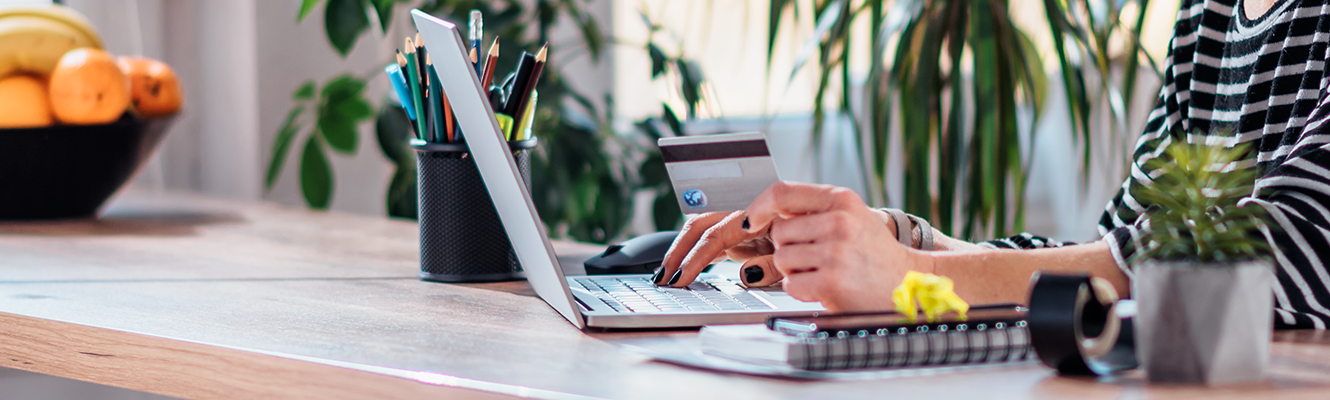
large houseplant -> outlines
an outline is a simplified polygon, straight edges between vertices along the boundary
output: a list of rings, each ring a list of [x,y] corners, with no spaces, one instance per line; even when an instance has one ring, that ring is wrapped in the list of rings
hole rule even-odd
[[[817,99],[813,113],[815,138],[823,117],[833,113],[849,117],[863,147],[865,186],[870,190],[868,203],[885,206],[888,164],[903,163],[903,209],[929,219],[943,232],[969,239],[981,239],[1023,231],[1025,182],[1034,142],[1020,137],[1033,134],[1033,124],[1020,121],[1038,119],[1050,83],[1065,93],[1073,137],[1078,138],[1086,175],[1091,152],[1091,134],[1111,134],[1110,142],[1119,142],[1130,119],[1130,106],[1141,64],[1155,65],[1139,42],[1150,0],[1097,1],[1083,0],[1042,0],[1047,35],[1052,38],[1052,49],[1040,50],[1010,14],[1009,0],[812,0],[811,4],[790,0],[769,1],[767,51],[769,60],[774,56],[782,21],[810,19],[814,29],[799,50],[794,68],[816,66],[818,76]],[[868,73],[862,88],[851,83],[852,53],[867,51]],[[890,136],[899,134],[904,160],[888,160]],[[1047,82],[1043,59],[1057,60],[1059,82]],[[865,22],[869,33],[857,33]]]
[[[1135,272],[1133,293],[1139,308],[1135,325],[1138,356],[1151,381],[1217,384],[1262,380],[1268,363],[1272,324],[1272,286],[1274,279],[1260,214],[1265,211],[1257,205],[1238,207],[1239,198],[1251,194],[1257,169],[1238,165],[1250,149],[1244,145],[1234,149],[1206,145],[1178,143],[1167,148],[1165,156],[1148,161],[1145,168],[1157,175],[1151,189],[1131,194],[1150,207],[1146,214],[1150,225],[1141,240],[1143,247],[1131,259]]]

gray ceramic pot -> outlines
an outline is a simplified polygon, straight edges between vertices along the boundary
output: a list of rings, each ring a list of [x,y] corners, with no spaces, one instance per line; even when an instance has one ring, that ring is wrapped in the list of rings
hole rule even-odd
[[[1139,311],[1134,324],[1137,355],[1151,382],[1201,383],[1211,385],[1263,380],[1268,365],[1273,321],[1272,288],[1274,281],[1271,265],[1263,261],[1252,261],[1226,265],[1203,265],[1187,262],[1163,262],[1147,261],[1137,266],[1132,287]]]

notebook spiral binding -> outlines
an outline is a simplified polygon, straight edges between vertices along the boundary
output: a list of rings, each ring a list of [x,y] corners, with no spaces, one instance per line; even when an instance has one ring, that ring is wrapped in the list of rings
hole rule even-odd
[[[982,324],[972,327],[962,323],[950,329],[944,324],[931,331],[926,326],[917,331],[908,331],[905,327],[893,332],[881,328],[874,332],[863,330],[855,332],[839,331],[834,334],[823,332],[813,335],[799,334],[800,345],[791,347],[788,363],[792,367],[809,370],[824,370],[874,368],[890,368],[924,366],[1011,362],[1034,359],[1026,321],[1018,321],[1011,325],[996,322],[992,327]]]

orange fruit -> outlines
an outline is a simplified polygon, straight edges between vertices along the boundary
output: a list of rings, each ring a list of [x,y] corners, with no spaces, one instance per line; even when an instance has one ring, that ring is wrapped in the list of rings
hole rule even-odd
[[[45,82],[35,77],[28,75],[14,75],[0,79],[0,128],[19,128],[47,126],[53,124],[53,119],[47,92],[47,86]]]
[[[125,112],[130,102],[129,82],[111,55],[103,51],[89,48],[80,48],[69,51],[60,59],[50,77],[49,88],[51,108],[59,121],[70,124],[100,124],[114,122]]]
[[[179,80],[170,66],[160,61],[141,57],[119,57],[118,65],[128,78],[130,83],[131,102],[138,111],[146,117],[153,117],[172,114],[180,110],[183,103],[183,95]]]

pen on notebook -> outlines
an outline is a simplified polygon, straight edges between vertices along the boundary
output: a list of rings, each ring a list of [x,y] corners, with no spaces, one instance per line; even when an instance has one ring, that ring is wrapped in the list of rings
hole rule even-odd
[[[418,74],[419,70],[416,65],[415,46],[410,37],[405,40],[406,53],[404,56],[407,64],[406,73],[408,87],[411,93],[411,100],[415,109],[419,112],[416,119],[416,129],[421,140],[427,140],[429,133],[425,126],[426,114],[424,107],[423,94]]]
[[[470,11],[469,26],[469,36],[472,52],[472,61],[475,65],[477,76],[482,75],[481,65],[477,64],[477,57],[483,37],[483,13],[478,10],[474,9]]]
[[[495,37],[490,47],[489,48],[486,60],[482,67],[481,80],[481,88],[489,88],[492,84],[499,55],[499,46],[498,37]]]
[[[535,57],[524,86],[520,85],[515,87],[521,88],[515,93],[518,97],[517,107],[515,109],[517,114],[509,114],[514,117],[514,131],[513,136],[521,140],[525,140],[524,129],[523,125],[526,124],[527,114],[534,112],[532,110],[528,110],[532,96],[536,88],[547,58],[548,46],[546,43],[541,49]]]

